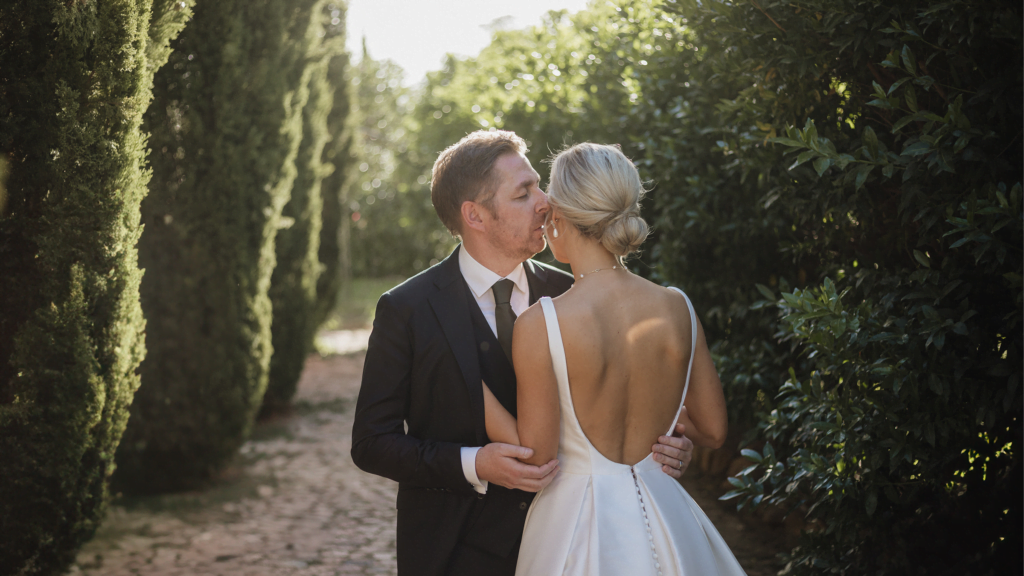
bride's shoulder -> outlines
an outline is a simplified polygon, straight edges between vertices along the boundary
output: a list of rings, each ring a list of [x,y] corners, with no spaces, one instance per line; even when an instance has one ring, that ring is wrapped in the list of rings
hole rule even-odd
[[[538,300],[525,311],[517,317],[514,327],[516,332],[523,331],[532,331],[544,330],[546,325],[544,317],[544,313],[541,300]]]
[[[547,352],[547,327],[541,303],[538,301],[517,317],[514,325],[513,340],[513,357],[524,353],[530,356]]]

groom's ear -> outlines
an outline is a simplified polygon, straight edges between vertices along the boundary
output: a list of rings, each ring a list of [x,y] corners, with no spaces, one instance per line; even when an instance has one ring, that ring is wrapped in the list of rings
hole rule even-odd
[[[461,206],[461,214],[464,230],[467,228],[482,232],[485,231],[484,217],[483,213],[485,209],[483,206],[473,201],[464,201]]]

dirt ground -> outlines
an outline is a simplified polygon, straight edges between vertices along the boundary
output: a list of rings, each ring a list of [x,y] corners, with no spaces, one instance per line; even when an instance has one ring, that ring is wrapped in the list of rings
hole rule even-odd
[[[70,573],[97,576],[147,575],[170,576],[215,575],[220,576],[394,574],[396,570],[395,547],[395,483],[358,471],[349,457],[351,425],[364,354],[358,352],[324,358],[312,355],[307,362],[292,414],[258,424],[233,466],[213,486],[203,491],[140,499],[116,499],[95,539],[84,547]],[[718,528],[750,576],[769,576],[779,569],[774,555],[783,549],[771,528],[739,519],[730,507],[714,499],[721,490],[712,480],[694,475],[685,482],[688,490]]]

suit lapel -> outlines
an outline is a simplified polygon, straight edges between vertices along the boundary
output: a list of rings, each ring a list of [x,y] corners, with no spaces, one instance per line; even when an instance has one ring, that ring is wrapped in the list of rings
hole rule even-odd
[[[554,298],[562,293],[548,283],[548,278],[549,272],[545,269],[537,265],[531,260],[526,260],[524,265],[530,290],[529,301],[530,305],[535,304],[541,297],[548,296]]]
[[[471,301],[469,291],[461,274],[458,262],[459,246],[445,261],[442,265],[441,273],[435,283],[439,289],[428,300],[447,340],[466,384],[472,408],[474,424],[479,445],[486,443],[486,434],[480,369],[469,306],[476,303]]]

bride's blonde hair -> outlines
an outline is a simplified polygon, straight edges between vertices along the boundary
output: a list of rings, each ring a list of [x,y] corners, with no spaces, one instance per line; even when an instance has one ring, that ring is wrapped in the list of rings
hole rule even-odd
[[[549,204],[556,209],[586,237],[596,239],[608,250],[621,259],[638,250],[649,233],[648,225],[640,215],[639,202],[646,192],[636,167],[616,146],[582,143],[567,148],[553,157],[548,194]]]

